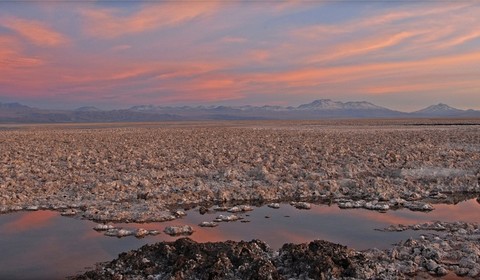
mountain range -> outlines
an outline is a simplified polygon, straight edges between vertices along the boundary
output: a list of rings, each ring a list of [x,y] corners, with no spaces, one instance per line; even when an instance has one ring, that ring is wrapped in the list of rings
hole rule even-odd
[[[413,112],[402,112],[393,110],[367,102],[343,102],[326,99],[320,99],[312,102],[295,107],[273,106],[187,106],[162,106],[148,105],[134,106],[126,109],[110,110],[102,110],[92,106],[86,106],[71,110],[51,110],[35,108],[17,103],[0,103],[0,122],[7,123],[54,123],[77,122],[119,122],[203,120],[292,120],[301,119],[305,120],[326,119],[371,118],[447,118],[480,117],[480,110],[463,110],[451,107],[442,103],[430,106],[421,110]]]

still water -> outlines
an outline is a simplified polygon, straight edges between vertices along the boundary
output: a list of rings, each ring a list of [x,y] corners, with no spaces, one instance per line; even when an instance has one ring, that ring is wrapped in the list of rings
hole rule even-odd
[[[259,239],[268,243],[272,248],[277,249],[283,244],[289,242],[298,243],[321,239],[342,244],[360,250],[374,247],[382,249],[407,238],[419,236],[422,232],[409,231],[403,232],[382,232],[374,230],[386,227],[391,224],[411,224],[437,220],[450,221],[480,222],[480,205],[474,198],[454,205],[435,205],[435,210],[428,213],[411,211],[404,209],[383,213],[361,209],[343,210],[334,205],[312,205],[312,210],[299,210],[287,204],[282,204],[280,209],[272,209],[265,206],[256,208],[252,211],[240,214],[248,223],[238,221],[234,222],[222,223],[216,228],[202,228],[197,226],[200,222],[213,220],[222,212],[200,215],[197,209],[190,210],[183,219],[170,222],[139,224],[113,224],[117,227],[155,229],[161,231],[168,225],[191,225],[195,231],[191,238],[200,242],[214,241]],[[0,215],[0,279],[61,279],[82,271],[98,262],[109,261],[122,252],[138,248],[144,244],[177,239],[164,234],[138,239],[132,236],[123,238],[107,237],[91,229],[97,224],[90,221],[59,216],[59,212],[49,211],[34,211],[32,212],[19,212]]]

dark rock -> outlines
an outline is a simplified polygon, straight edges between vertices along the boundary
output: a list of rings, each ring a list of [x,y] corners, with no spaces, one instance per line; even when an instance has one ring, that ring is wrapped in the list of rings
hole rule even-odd
[[[201,206],[199,209],[199,213],[202,215],[206,214],[207,212],[208,214],[209,209],[207,207]]]
[[[235,242],[231,241],[215,243],[197,243],[187,238],[183,238],[172,242],[163,242],[152,245],[146,245],[137,250],[120,254],[118,258],[102,267],[82,275],[73,277],[73,279],[112,279],[112,273],[122,275],[129,279],[134,277],[146,278],[150,275],[162,275],[161,279],[278,279],[282,279],[271,259],[272,251],[266,244],[258,240],[247,242]]]
[[[367,263],[367,259],[360,253],[348,249],[344,246],[324,241],[317,240],[306,244],[286,244],[280,249],[278,258],[276,263],[278,267],[282,267],[280,273],[288,278],[302,279],[308,277],[314,279],[328,279],[342,277],[348,277],[363,278],[366,276],[361,274],[359,268]]]
[[[142,279],[152,275],[160,279],[267,279],[271,280],[282,279],[311,279],[326,279],[350,277],[364,279],[373,277],[365,268],[373,263],[361,253],[343,246],[325,241],[315,241],[299,245],[291,244],[284,245],[277,254],[271,250],[267,244],[259,240],[253,240],[249,242],[242,241],[238,242],[231,241],[212,243],[198,243],[187,238],[183,238],[172,242],[162,242],[152,245],[146,245],[137,250],[120,254],[118,258],[109,263],[98,266],[95,270],[73,277],[73,279],[111,279],[112,275],[120,275],[127,278]]]

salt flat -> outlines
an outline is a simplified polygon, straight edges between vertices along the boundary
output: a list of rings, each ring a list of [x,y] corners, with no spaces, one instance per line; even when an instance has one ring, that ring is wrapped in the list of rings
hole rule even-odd
[[[476,197],[480,192],[480,121],[475,119],[449,120],[410,120],[273,121],[130,123],[99,124],[3,125],[0,130],[0,212],[5,213],[13,211],[46,209],[59,211],[62,215],[104,222],[145,222],[175,220],[186,214],[182,210],[198,207],[208,212],[213,205],[235,206],[243,204],[260,205],[275,202],[285,202],[310,208],[309,202],[335,204],[342,208],[360,208],[383,212],[401,208],[417,211],[431,211],[438,203],[455,203],[465,197]],[[317,259],[321,252],[311,252],[313,246],[323,246],[323,250],[341,253],[354,266],[345,270],[333,264],[331,277],[379,277],[406,279],[414,275],[425,277],[457,274],[475,277],[479,274],[478,253],[478,223],[433,222],[419,225],[391,225],[386,231],[423,230],[443,231],[443,235],[432,235],[400,243],[389,249],[355,251],[327,243],[312,242],[307,249],[304,245],[282,247],[277,253],[265,248],[262,262],[270,263],[268,275],[300,277],[304,273],[315,275],[314,271],[297,269],[313,260],[306,259],[294,264],[289,262],[289,254],[308,254]],[[141,261],[131,252],[118,260],[78,277],[82,279],[119,277],[131,273],[131,266]],[[187,246],[200,252],[214,245],[214,261],[220,251],[245,245],[229,242],[206,246],[180,240],[175,243],[163,243],[156,246]],[[142,265],[131,277],[163,276],[186,273],[196,278],[201,275],[183,268],[177,271],[153,270]],[[244,270],[235,271],[233,276],[222,270],[218,279],[234,279]],[[155,253],[156,247],[145,247],[141,250]],[[202,273],[210,271],[210,264],[198,263],[207,267]],[[256,271],[255,277],[262,275],[263,271]],[[359,256],[363,261],[355,263]]]
[[[160,221],[176,218],[169,210],[205,203],[241,201],[256,202],[302,200],[327,200],[341,203],[345,207],[361,207],[379,210],[405,206],[413,209],[428,210],[427,201],[449,199],[446,194],[479,193],[480,152],[480,132],[478,120],[357,120],[336,121],[247,122],[135,123],[100,124],[27,125],[0,132],[0,187],[2,191],[0,210],[4,212],[25,209],[68,209],[68,213],[95,220],[112,221]],[[348,204],[360,200],[360,204]]]

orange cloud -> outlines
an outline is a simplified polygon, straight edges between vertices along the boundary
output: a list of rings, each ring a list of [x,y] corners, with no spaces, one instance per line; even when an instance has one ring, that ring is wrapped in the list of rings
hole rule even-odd
[[[396,34],[379,37],[364,39],[357,41],[353,41],[339,46],[335,46],[330,50],[327,51],[320,55],[317,55],[307,60],[308,63],[325,62],[323,61],[339,59],[350,56],[363,54],[394,46],[399,44],[405,40],[414,36],[419,33],[407,32],[401,32]]]
[[[191,1],[187,2],[169,2],[157,3],[154,5],[146,5],[139,11],[132,15],[126,16],[122,16],[118,15],[116,10],[103,10],[93,9],[83,10],[82,13],[85,18],[86,32],[93,36],[103,38],[113,38],[127,34],[138,33],[155,29],[178,25],[198,18],[206,16],[216,11],[218,6],[216,2],[212,1]]]
[[[455,4],[445,5],[443,4],[435,8],[428,6],[425,8],[421,8],[413,10],[412,9],[401,11],[389,12],[384,14],[367,17],[359,20],[349,21],[342,24],[328,25],[314,25],[296,29],[292,31],[294,35],[312,39],[317,39],[322,38],[322,36],[330,34],[349,33],[368,28],[381,28],[391,23],[398,21],[415,19],[416,18],[425,18],[429,16],[436,16],[447,13],[451,13],[455,11],[471,7],[473,4]]]
[[[447,56],[442,56],[421,60],[398,62],[391,62],[368,64],[361,64],[349,66],[306,68],[277,73],[257,74],[251,76],[250,79],[255,82],[272,83],[283,83],[292,86],[311,86],[326,83],[335,83],[379,77],[398,74],[404,75],[405,71],[410,71],[415,68],[415,74],[436,71],[443,69],[451,71],[452,67],[462,67],[466,65],[477,65],[480,61],[480,52],[472,52],[464,54]]]
[[[153,81],[165,83],[167,81],[177,78],[187,78],[203,74],[225,67],[224,63],[196,61],[184,62],[171,62],[167,61],[149,62],[139,62],[127,60],[121,60],[114,58],[104,58],[97,61],[90,57],[91,64],[86,67],[80,64],[80,67],[66,70],[66,73],[60,75],[61,80],[69,84],[89,84],[95,86],[100,82],[123,81],[138,77],[145,75],[149,75]]]
[[[467,42],[475,39],[480,38],[480,31],[476,30],[475,30],[463,35],[456,37],[449,41],[446,42],[436,47],[441,48],[448,48],[463,44]]]
[[[262,62],[267,60],[270,58],[271,54],[269,51],[265,50],[254,50],[249,53],[250,57],[254,59],[253,60],[260,62]]]
[[[248,41],[246,38],[240,37],[236,37],[226,36],[221,39],[221,42],[226,43],[244,43]]]
[[[393,83],[391,82],[385,85],[379,85],[367,87],[363,89],[364,92],[376,95],[411,92],[420,92],[436,90],[444,90],[449,89],[458,91],[459,88],[478,87],[478,80],[474,79],[474,80],[469,79],[467,80],[458,80],[456,79],[448,81],[439,81],[436,79],[433,81],[412,81],[409,78],[409,83],[405,84]]]
[[[20,68],[25,68],[37,66],[43,64],[43,61],[39,58],[23,56],[19,51],[21,48],[20,44],[12,37],[4,36],[0,36],[0,70],[3,70],[2,77],[7,77],[9,73],[8,71]],[[1,82],[1,76],[0,79]]]
[[[9,29],[13,30],[19,34],[33,43],[40,46],[47,46],[51,47],[60,45],[66,43],[67,39],[61,34],[53,30],[41,22],[37,21],[20,19],[11,17],[7,19],[0,22],[0,24]]]
[[[230,87],[235,83],[233,80],[229,79],[213,79],[209,80],[203,80],[198,82],[195,86],[196,88],[204,90],[215,89],[221,89]]]
[[[122,51],[127,50],[132,48],[132,46],[130,45],[118,45],[111,48],[114,51]]]

